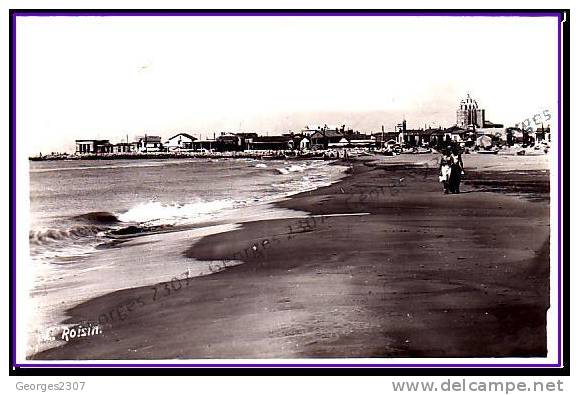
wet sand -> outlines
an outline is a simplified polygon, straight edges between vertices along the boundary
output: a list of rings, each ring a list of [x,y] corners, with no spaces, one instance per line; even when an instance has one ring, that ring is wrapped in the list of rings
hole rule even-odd
[[[283,207],[312,212],[309,220],[289,219],[245,223],[241,229],[206,237],[183,253],[192,258],[203,260],[241,260],[245,263],[219,271],[223,263],[215,265],[216,273],[164,285],[156,289],[145,287],[118,291],[86,302],[69,310],[73,322],[90,321],[104,313],[117,318],[100,335],[70,340],[66,345],[34,355],[33,359],[136,359],[374,357],[521,357],[546,355],[546,312],[549,306],[549,177],[542,164],[514,171],[508,166],[482,166],[498,159],[465,156],[466,173],[461,195],[443,195],[435,167],[414,166],[387,157],[375,162],[352,162],[351,176],[331,186],[295,196],[278,204]],[[508,159],[516,168],[516,159]]]

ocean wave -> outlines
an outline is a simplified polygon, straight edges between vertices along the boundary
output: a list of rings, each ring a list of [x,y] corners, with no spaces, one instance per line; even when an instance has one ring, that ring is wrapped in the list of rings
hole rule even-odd
[[[98,235],[99,233],[108,229],[107,227],[95,225],[81,225],[79,226],[73,226],[67,229],[54,229],[32,230],[29,233],[29,240],[31,245],[36,245],[38,246],[57,243],[70,240],[77,240],[81,238]]]
[[[92,223],[105,224],[110,224],[119,222],[119,220],[115,214],[108,212],[91,212],[75,216],[74,219]]]
[[[344,176],[345,167],[320,161],[308,162],[270,161],[266,164],[253,160],[214,164],[200,162],[189,169],[175,168],[167,169],[166,177],[175,177],[175,182],[168,182],[162,193],[141,184],[142,179],[109,178],[116,182],[105,187],[95,184],[96,195],[79,195],[77,189],[65,190],[67,200],[59,199],[54,212],[49,208],[36,211],[44,216],[33,225],[39,230],[30,232],[30,254],[34,276],[33,300],[39,306],[33,310],[37,316],[34,327],[45,328],[70,318],[64,310],[89,298],[120,289],[145,285],[168,280],[176,273],[192,270],[197,276],[208,272],[207,262],[196,261],[183,257],[183,252],[201,237],[238,228],[243,222],[289,218],[304,218],[308,213],[279,208],[271,203],[291,195],[333,183]],[[46,173],[31,184],[50,176],[75,177],[73,172],[63,173]],[[199,168],[199,176],[181,179],[184,173],[194,172]],[[97,204],[84,205],[82,197]],[[139,191],[139,195],[132,195],[132,189]],[[31,346],[37,345],[32,339]],[[217,176],[212,177],[212,169]]]
[[[301,172],[305,171],[308,167],[307,165],[293,165],[282,168],[277,169],[279,173],[286,175],[295,172]]]
[[[344,168],[317,161],[300,163],[282,162],[270,165],[259,163],[250,166],[266,167],[271,166],[270,170],[256,172],[258,184],[240,192],[230,197],[220,196],[213,200],[193,195],[190,201],[172,202],[153,200],[133,203],[127,211],[95,211],[69,217],[39,230],[33,230],[29,232],[30,243],[36,257],[42,255],[44,249],[50,250],[51,254],[59,252],[64,256],[68,254],[71,249],[82,248],[89,250],[93,247],[101,244],[107,240],[182,229],[181,225],[187,227],[213,223],[217,221],[235,222],[238,218],[237,209],[273,202],[301,192],[309,191],[333,183],[343,175]]]
[[[233,200],[223,199],[225,200],[205,201],[200,201],[192,203],[180,204],[165,204],[155,201],[151,201],[137,205],[125,212],[118,215],[118,219],[122,222],[137,223],[153,223],[163,224],[176,223],[185,220],[191,220],[204,218],[212,214],[216,214],[222,210],[236,207]]]
[[[85,166],[65,167],[51,168],[46,168],[30,169],[29,172],[32,173],[58,172],[65,171],[94,170],[105,169],[137,168],[156,167],[164,166],[174,164],[178,164],[188,162],[182,159],[178,161],[167,161],[145,162],[128,163],[112,164],[103,165]]]

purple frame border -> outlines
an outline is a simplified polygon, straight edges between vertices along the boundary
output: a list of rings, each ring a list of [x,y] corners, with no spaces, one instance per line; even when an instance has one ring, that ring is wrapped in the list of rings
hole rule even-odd
[[[77,364],[63,363],[45,364],[16,363],[16,316],[12,317],[12,335],[10,342],[14,351],[11,362],[12,369],[17,368],[194,368],[305,368],[477,368],[563,368],[562,359],[562,207],[562,145],[561,92],[562,44],[561,13],[556,11],[532,13],[520,11],[491,12],[483,11],[466,11],[454,12],[450,11],[412,12],[405,11],[395,12],[375,11],[377,12],[357,11],[333,12],[329,11],[284,11],[274,12],[236,11],[214,12],[190,11],[176,12],[174,10],[122,11],[75,10],[70,12],[57,10],[48,12],[19,10],[10,15],[11,28],[10,33],[12,50],[10,83],[14,85],[10,101],[12,122],[11,135],[11,172],[12,180],[16,180],[16,25],[17,17],[100,17],[129,16],[176,16],[189,17],[194,16],[217,17],[264,16],[276,17],[305,16],[363,16],[367,17],[400,16],[414,16],[481,17],[556,17],[558,22],[558,98],[557,103],[558,125],[558,166],[557,232],[558,266],[557,281],[558,285],[557,296],[558,302],[557,315],[557,364],[551,364],[461,364],[455,363],[443,364],[413,363],[407,364],[398,363],[386,364],[277,364],[273,363],[237,364],[189,364],[129,363]],[[12,297],[11,314],[16,312],[16,189],[14,184],[11,193],[12,205],[10,209],[14,218],[10,231],[12,235],[10,246],[14,254],[10,263],[12,271]]]

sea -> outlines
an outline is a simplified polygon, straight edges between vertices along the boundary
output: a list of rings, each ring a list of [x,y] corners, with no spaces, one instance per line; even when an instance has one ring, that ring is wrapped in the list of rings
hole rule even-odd
[[[308,213],[275,207],[274,203],[296,194],[332,184],[345,176],[348,167],[327,161],[296,161],[244,159],[192,159],[87,160],[30,162],[30,221],[29,235],[30,257],[26,271],[30,276],[26,316],[27,328],[27,356],[63,343],[57,335],[66,327],[78,325],[66,313],[67,309],[92,298],[119,290],[163,282],[183,273],[193,276],[209,275],[211,262],[199,261],[185,257],[183,253],[204,236],[234,230],[246,221],[305,217]]]

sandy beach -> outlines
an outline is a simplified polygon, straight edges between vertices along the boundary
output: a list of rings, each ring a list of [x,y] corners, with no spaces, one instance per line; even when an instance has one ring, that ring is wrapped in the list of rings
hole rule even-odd
[[[330,186],[293,196],[276,205],[312,213],[309,219],[281,219],[245,223],[240,229],[204,237],[183,253],[197,260],[242,261],[240,265],[221,270],[222,265],[216,265],[214,274],[186,279],[180,274],[176,283],[122,290],[87,301],[68,311],[72,322],[91,321],[105,313],[118,318],[103,327],[101,335],[71,339],[66,345],[34,355],[34,359],[68,360],[89,359],[300,358],[429,357],[537,357],[546,355],[546,313],[549,307],[549,174],[545,157],[505,157],[470,154],[463,156],[466,170],[460,195],[444,195],[437,179],[436,155],[404,155],[395,158],[373,157],[351,162],[350,176]]]

